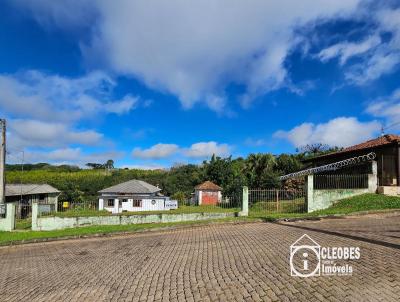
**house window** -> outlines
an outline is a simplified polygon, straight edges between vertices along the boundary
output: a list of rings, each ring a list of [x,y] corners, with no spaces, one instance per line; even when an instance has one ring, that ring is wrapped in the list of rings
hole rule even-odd
[[[152,200],[151,203],[153,205],[157,204],[156,203],[156,200]]]
[[[133,207],[142,207],[142,200],[133,200]]]
[[[128,202],[128,199],[122,199],[122,202]]]
[[[113,207],[114,205],[114,199],[108,199],[107,202],[107,206],[109,207]]]

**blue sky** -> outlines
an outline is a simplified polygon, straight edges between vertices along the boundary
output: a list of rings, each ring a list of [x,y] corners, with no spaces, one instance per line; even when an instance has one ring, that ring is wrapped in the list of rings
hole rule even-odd
[[[378,5],[371,1],[344,0],[328,1],[254,1],[250,4],[243,1],[212,1],[120,1],[116,4],[109,1],[54,1],[46,0],[30,1],[2,1],[0,12],[0,114],[8,120],[8,161],[20,162],[20,151],[25,150],[26,161],[76,164],[83,165],[87,162],[103,162],[112,157],[118,167],[165,168],[178,163],[198,163],[214,154],[224,156],[246,156],[251,152],[294,153],[297,147],[311,143],[323,143],[335,146],[347,146],[379,135],[381,127],[400,121],[400,3],[396,1],[381,1]],[[390,127],[386,133],[398,133],[399,128]]]

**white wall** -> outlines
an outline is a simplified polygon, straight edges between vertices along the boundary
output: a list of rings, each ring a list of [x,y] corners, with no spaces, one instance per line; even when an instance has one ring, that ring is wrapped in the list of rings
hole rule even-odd
[[[155,211],[168,210],[170,209],[165,207],[165,198],[155,197],[149,197],[142,200],[141,207],[133,207],[133,199],[131,198],[124,202],[123,199],[114,199],[114,207],[108,207],[107,202],[108,204],[108,199],[113,199],[110,197],[104,197],[99,199],[99,210],[106,210],[115,214],[120,213],[124,211],[132,212],[139,211]],[[121,200],[121,208],[115,204]]]

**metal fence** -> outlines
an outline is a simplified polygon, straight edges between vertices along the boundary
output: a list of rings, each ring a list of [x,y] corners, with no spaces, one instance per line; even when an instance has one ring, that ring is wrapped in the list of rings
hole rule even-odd
[[[249,211],[251,215],[275,214],[282,213],[302,213],[307,211],[306,195],[304,190],[292,190],[270,189],[249,189]]]
[[[98,211],[98,200],[93,201],[77,202],[63,201],[55,203],[47,202],[40,202],[38,205],[38,211],[39,217],[48,216],[53,216],[57,213],[63,214],[67,216],[70,214],[87,214],[91,213],[95,214],[96,211]]]
[[[368,188],[368,174],[356,174],[352,175],[336,174],[326,175],[316,174],[313,178],[313,185],[314,189],[318,190],[339,189],[357,189]]]
[[[19,201],[16,203],[15,212],[15,228],[18,229],[29,229],[31,228],[32,220],[32,207],[31,203],[24,201]]]

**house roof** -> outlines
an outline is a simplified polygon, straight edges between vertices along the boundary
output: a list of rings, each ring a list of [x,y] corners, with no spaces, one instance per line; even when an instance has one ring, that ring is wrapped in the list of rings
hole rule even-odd
[[[136,180],[134,179],[129,181],[121,183],[99,191],[99,193],[115,193],[136,194],[151,194],[156,193],[161,191],[161,189],[146,182],[140,180]]]
[[[221,187],[217,185],[210,181],[205,181],[205,182],[196,186],[195,189],[200,190],[210,190],[221,191],[222,189]]]
[[[60,191],[53,187],[47,184],[6,184],[5,189],[5,196],[9,196],[28,195],[41,194],[56,193],[60,193]]]
[[[332,153],[326,154],[319,156],[306,160],[307,161],[312,161],[312,160],[321,158],[330,157],[346,153],[365,150],[383,146],[388,145],[395,143],[399,143],[400,141],[400,136],[392,134],[387,134],[374,139],[369,140],[343,149],[339,151]]]

